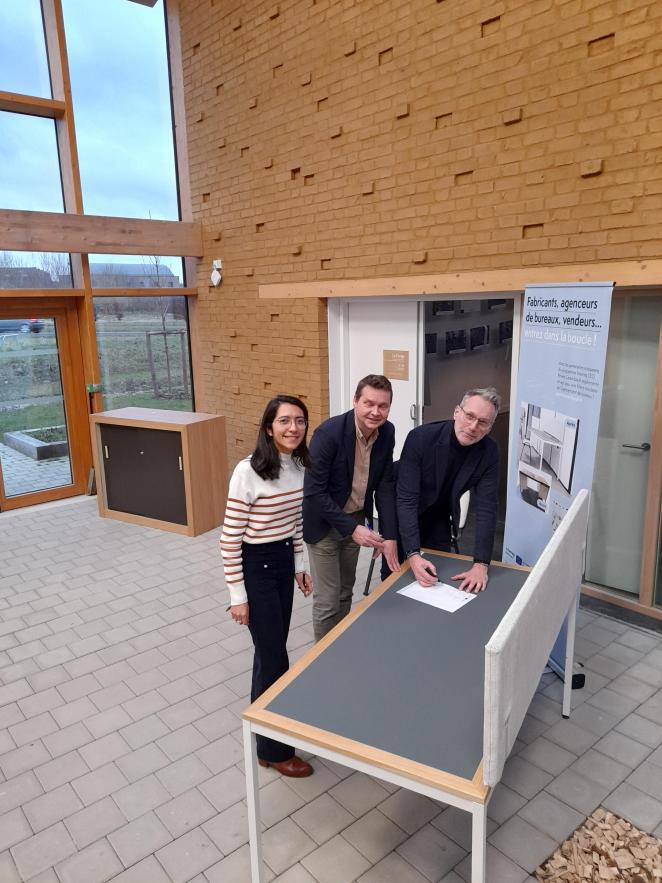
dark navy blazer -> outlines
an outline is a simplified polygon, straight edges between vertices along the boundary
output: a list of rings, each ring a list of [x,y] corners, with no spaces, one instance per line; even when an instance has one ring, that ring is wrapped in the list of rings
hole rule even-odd
[[[309,444],[312,466],[304,472],[303,533],[305,542],[316,543],[326,536],[333,526],[343,537],[350,536],[356,526],[356,520],[342,510],[351,494],[355,456],[356,434],[354,411],[350,411],[326,420],[315,431]],[[379,429],[379,435],[371,450],[369,473],[364,506],[366,520],[371,523],[373,515],[373,495],[379,515],[379,531],[385,539],[397,539],[397,524],[395,508],[395,486],[393,474],[393,456],[395,433],[394,425],[387,421]]]
[[[405,554],[421,548],[420,516],[436,504],[445,478],[453,420],[423,424],[411,430],[406,439],[397,468],[397,513],[401,544]],[[454,481],[451,493],[450,508],[455,524],[459,524],[461,495],[467,490],[472,490],[471,504],[476,523],[474,558],[481,561],[491,561],[496,524],[498,497],[498,447],[488,436],[468,447],[467,456]],[[446,524],[440,529],[439,538],[426,536],[422,544],[434,547],[436,542],[448,541],[448,530]]]

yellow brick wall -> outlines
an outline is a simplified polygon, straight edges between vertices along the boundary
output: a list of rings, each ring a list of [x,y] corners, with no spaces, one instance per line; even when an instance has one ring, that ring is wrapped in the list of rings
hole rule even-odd
[[[305,395],[315,425],[326,413],[328,405],[326,310],[324,301],[257,301],[257,284],[641,259],[662,257],[662,2],[646,0],[408,0],[235,0],[179,0],[193,210],[205,229],[205,255],[198,278],[198,407],[229,415],[229,452],[233,461],[250,449],[263,403],[275,390]],[[224,282],[220,289],[209,289],[208,277],[214,257],[224,259]]]

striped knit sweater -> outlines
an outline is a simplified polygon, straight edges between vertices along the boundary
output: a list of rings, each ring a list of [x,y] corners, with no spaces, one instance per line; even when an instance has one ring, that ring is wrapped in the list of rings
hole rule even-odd
[[[264,480],[251,467],[250,458],[243,459],[236,467],[230,481],[226,511],[220,541],[226,583],[230,593],[231,605],[243,604],[247,599],[243,576],[241,542],[260,544],[293,537],[296,573],[304,570],[302,530],[303,469],[296,465],[289,454],[281,454],[281,473],[277,480]]]

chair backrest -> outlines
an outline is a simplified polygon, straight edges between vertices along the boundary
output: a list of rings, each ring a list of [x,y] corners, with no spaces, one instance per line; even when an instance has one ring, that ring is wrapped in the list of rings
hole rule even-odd
[[[468,490],[461,495],[459,502],[460,506],[460,516],[458,530],[461,531],[465,526],[468,514],[471,492]]]
[[[582,577],[589,504],[589,492],[582,488],[530,573],[526,581],[485,647],[485,679],[483,755],[483,777],[486,785],[493,786],[497,784],[538,684],[541,675],[571,604],[575,602]]]

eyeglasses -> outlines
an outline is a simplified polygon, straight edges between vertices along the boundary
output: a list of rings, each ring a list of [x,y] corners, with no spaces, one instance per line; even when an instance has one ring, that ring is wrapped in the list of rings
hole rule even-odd
[[[307,425],[307,420],[302,417],[288,417],[285,416],[277,418],[274,422],[280,427],[283,428],[289,427],[293,422],[297,429],[305,428]]]
[[[458,406],[462,413],[465,422],[470,423],[476,423],[479,429],[484,431],[489,429],[493,421],[480,418],[472,412],[466,411],[462,405],[458,405]]]

